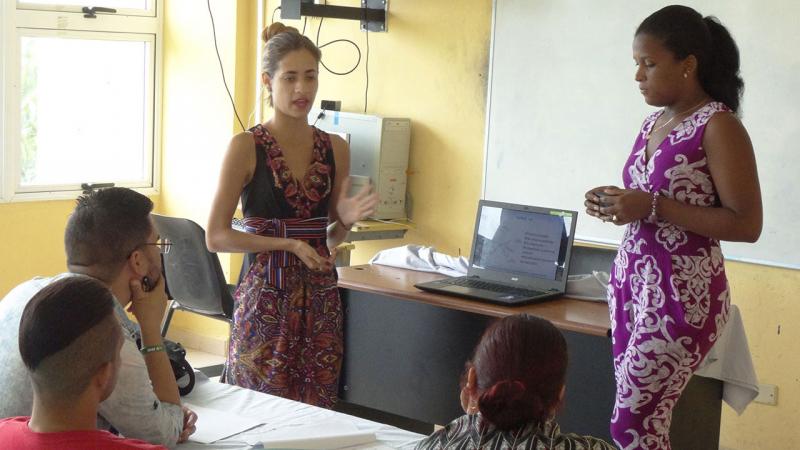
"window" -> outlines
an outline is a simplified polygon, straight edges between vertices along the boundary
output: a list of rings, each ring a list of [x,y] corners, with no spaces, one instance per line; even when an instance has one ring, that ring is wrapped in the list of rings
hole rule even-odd
[[[5,100],[3,134],[2,198],[6,200],[69,198],[80,192],[82,183],[107,183],[136,188],[157,188],[158,136],[161,27],[160,14],[155,0],[97,0],[92,3],[93,11],[87,11],[76,1],[29,0],[4,3],[2,34],[4,53],[3,87]]]

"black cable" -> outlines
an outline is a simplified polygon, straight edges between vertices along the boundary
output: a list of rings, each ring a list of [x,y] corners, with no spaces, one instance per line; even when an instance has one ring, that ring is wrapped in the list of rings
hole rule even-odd
[[[275,14],[278,10],[282,10],[281,9],[280,5],[273,10],[273,12],[271,18],[270,24],[273,23],[274,23]]]
[[[305,32],[308,18],[307,15],[304,19],[303,25],[303,29],[301,34],[305,35]]]
[[[352,44],[355,48],[357,52],[358,59],[353,68],[348,71],[344,72],[337,72],[332,70],[326,66],[324,62],[320,60],[320,64],[329,72],[335,75],[347,75],[353,72],[357,69],[360,64],[362,55],[360,49],[356,43],[351,40],[347,39],[337,39],[317,47],[321,49],[329,45],[339,42],[344,42]]]
[[[322,45],[319,45],[319,40],[322,22],[323,22],[323,18],[320,18],[320,22],[317,31],[315,45],[317,45],[319,49],[321,49],[329,45],[339,42],[344,42],[352,44],[355,48],[357,52],[357,61],[353,68],[347,71],[342,72],[338,72],[331,69],[322,61],[320,59],[320,64],[329,72],[332,74],[341,76],[349,74],[353,72],[359,67],[362,57],[360,48],[354,41],[347,39],[338,39],[330,41]]]
[[[320,111],[320,112],[316,118],[312,126],[315,126],[316,124],[320,119],[325,117],[325,113],[326,111],[324,109]]]
[[[322,28],[322,19],[325,17],[320,17],[319,20],[319,25],[317,28],[317,41],[313,43],[319,48],[319,29]],[[303,34],[306,34],[306,25],[304,22],[303,27]],[[323,0],[323,4],[327,5],[328,4],[328,0]],[[305,19],[308,19],[307,15]],[[323,64],[324,68],[325,64]]]
[[[211,21],[214,44],[216,53],[219,63],[224,86],[229,97],[232,107],[237,119],[238,120],[243,131],[247,130],[246,129],[236,109],[235,103],[232,96],[229,88],[226,81],[225,76],[224,70],[219,51],[217,41],[214,20],[213,15],[210,4],[210,0],[207,0],[207,4],[210,17]]]

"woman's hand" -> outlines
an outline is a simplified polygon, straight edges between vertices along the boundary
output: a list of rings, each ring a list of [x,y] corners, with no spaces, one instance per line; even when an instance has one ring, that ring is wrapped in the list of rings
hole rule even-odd
[[[328,271],[332,269],[333,265],[332,259],[325,258],[319,255],[316,250],[311,247],[307,242],[300,240],[292,240],[290,251],[296,255],[309,269],[316,271]]]
[[[373,191],[371,183],[360,190],[353,197],[346,197],[349,190],[351,183],[350,177],[347,177],[344,181],[340,197],[336,205],[336,211],[340,221],[347,230],[356,222],[365,219],[374,213],[379,200],[377,193]]]
[[[604,199],[609,194],[605,193],[607,189],[619,189],[615,186],[598,186],[586,192],[584,204],[586,208],[586,213],[591,216],[596,217],[604,222],[613,220],[611,216],[603,214],[600,209],[607,205],[606,204]]]
[[[329,249],[330,256],[327,259],[328,264],[332,267],[335,267],[336,263],[336,259],[338,255],[338,248]]]
[[[601,186],[588,191],[585,196],[586,213],[605,221],[609,221],[617,225],[624,225],[631,222],[647,218],[650,214],[652,195],[640,190],[623,189],[613,186]]]

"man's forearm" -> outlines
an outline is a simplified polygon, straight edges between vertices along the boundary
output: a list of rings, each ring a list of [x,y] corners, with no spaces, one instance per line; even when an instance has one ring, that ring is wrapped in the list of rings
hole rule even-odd
[[[144,358],[155,395],[160,401],[180,405],[181,403],[178,389],[174,374],[169,360],[165,351],[155,351],[144,354]],[[141,327],[142,343],[142,348],[150,347],[160,345],[163,347],[163,340],[161,336],[160,331],[157,327]]]

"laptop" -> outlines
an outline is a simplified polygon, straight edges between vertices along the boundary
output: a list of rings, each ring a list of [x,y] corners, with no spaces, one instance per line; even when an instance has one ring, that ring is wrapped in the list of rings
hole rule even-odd
[[[470,298],[510,306],[532,303],[564,295],[568,276],[573,243],[577,212],[551,208],[529,206],[481,200],[478,209],[467,276],[451,278],[416,284],[417,288],[431,292]]]

